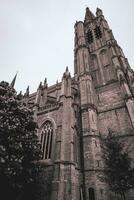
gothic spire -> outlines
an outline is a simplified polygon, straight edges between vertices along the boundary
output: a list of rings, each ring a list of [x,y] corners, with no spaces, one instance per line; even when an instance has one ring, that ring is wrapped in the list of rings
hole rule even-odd
[[[10,87],[13,88],[14,88],[15,82],[16,82],[17,72],[13,79],[11,83],[10,82]]]
[[[84,22],[86,23],[92,21],[95,17],[95,15],[91,12],[89,8],[87,6],[86,11],[85,18]]]
[[[24,97],[29,97],[29,86],[28,86],[24,95]]]

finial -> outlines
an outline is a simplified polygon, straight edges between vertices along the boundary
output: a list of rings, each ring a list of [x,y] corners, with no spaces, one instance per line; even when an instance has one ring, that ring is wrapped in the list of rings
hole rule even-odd
[[[10,84],[10,87],[13,88],[14,88],[14,87],[16,80],[16,79],[18,72],[17,72],[12,81]]]

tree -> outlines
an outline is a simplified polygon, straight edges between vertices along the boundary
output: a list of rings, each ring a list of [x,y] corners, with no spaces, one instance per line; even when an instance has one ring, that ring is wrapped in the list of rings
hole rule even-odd
[[[118,194],[122,197],[121,198],[125,200],[125,194],[129,189],[134,188],[134,171],[132,167],[131,166],[131,159],[128,153],[129,152],[124,151],[124,143],[120,141],[119,137],[115,136],[111,130],[109,130],[109,133],[107,137],[102,139],[102,147],[104,164],[105,168],[104,169],[104,173],[103,180],[108,183],[109,187],[110,190],[116,194]]]
[[[15,198],[23,187],[27,184],[34,181],[35,178],[38,173],[39,169],[39,165],[37,165],[37,161],[41,158],[40,145],[38,138],[36,134],[37,126],[33,119],[33,114],[31,110],[20,100],[20,95],[17,95],[16,91],[6,82],[2,81],[0,84],[0,179],[1,187],[7,191],[7,187],[10,195],[14,195]],[[1,191],[2,193],[2,188]]]

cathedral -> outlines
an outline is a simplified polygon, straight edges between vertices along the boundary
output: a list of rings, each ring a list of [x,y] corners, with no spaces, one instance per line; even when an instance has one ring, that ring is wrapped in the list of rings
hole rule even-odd
[[[25,100],[29,107],[33,108],[34,112],[34,117],[38,124],[38,134],[42,147],[43,157],[40,162],[44,169],[44,185],[48,183],[48,188],[43,200],[114,200],[115,196],[109,191],[108,187],[105,183],[100,181],[99,176],[103,170],[104,166],[101,154],[100,139],[101,135],[107,135],[110,129],[124,139],[128,144],[134,142],[134,134],[132,134],[134,126],[134,73],[130,66],[126,57],[114,37],[112,30],[110,29],[101,9],[97,8],[95,16],[91,11],[87,7],[84,21],[77,21],[74,27],[75,31],[74,50],[74,76],[71,75],[67,66],[62,78],[62,81],[48,87],[47,79],[41,82],[36,92],[29,95],[29,88],[25,94]],[[134,193],[131,191],[127,193],[127,200],[134,200]]]

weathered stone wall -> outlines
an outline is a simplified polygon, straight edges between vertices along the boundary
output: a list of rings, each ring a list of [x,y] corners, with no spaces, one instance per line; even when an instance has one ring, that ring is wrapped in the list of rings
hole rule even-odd
[[[47,83],[41,84],[36,92],[29,97],[29,106],[34,108],[35,116],[39,126],[39,139],[40,137],[40,132],[46,120],[50,120],[54,127],[53,136],[52,155],[51,159],[40,161],[44,167],[44,181],[47,171],[50,178],[49,181],[51,188],[48,193],[44,196],[44,200],[89,200],[89,188],[94,189],[95,200],[114,200],[117,198],[108,189],[107,185],[101,182],[99,177],[103,171],[103,163],[101,154],[100,137],[107,135],[109,129],[116,133],[126,144],[126,148],[129,146],[131,150],[130,154],[133,158],[134,152],[133,146],[134,140],[133,134],[134,120],[134,89],[132,85],[134,75],[121,49],[114,38],[113,34],[108,25],[101,10],[97,8],[97,17],[87,8],[84,22],[80,21],[75,23],[75,39],[74,62],[74,78],[71,77],[67,67],[63,75],[61,83],[57,83],[53,86],[47,87]],[[130,190],[130,195],[127,196],[127,200],[133,199],[134,192]],[[99,33],[94,30],[98,27]]]

